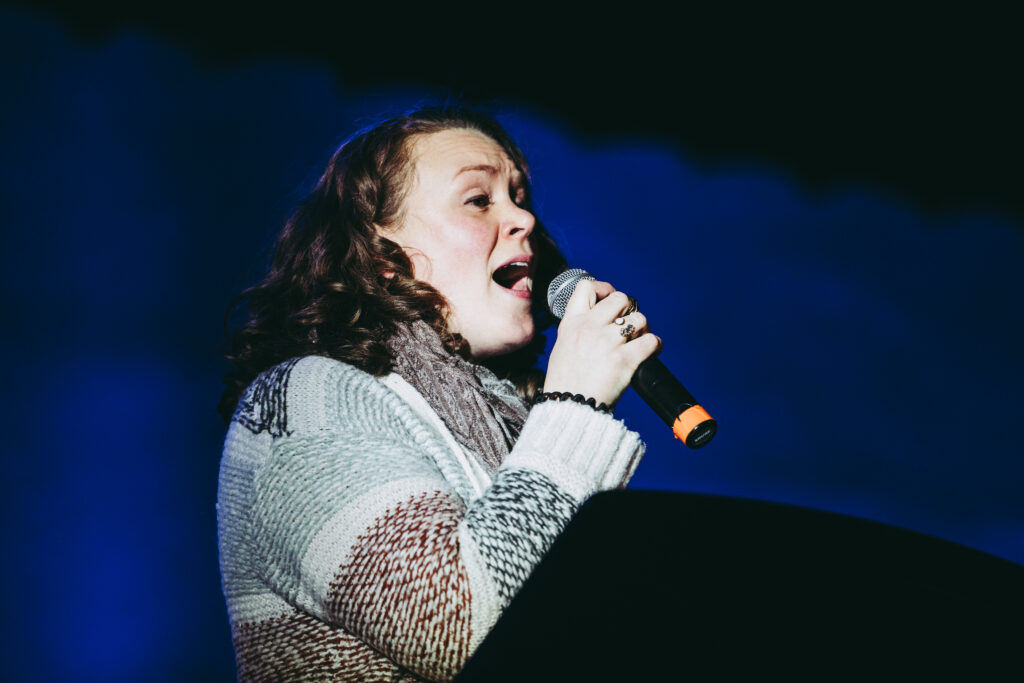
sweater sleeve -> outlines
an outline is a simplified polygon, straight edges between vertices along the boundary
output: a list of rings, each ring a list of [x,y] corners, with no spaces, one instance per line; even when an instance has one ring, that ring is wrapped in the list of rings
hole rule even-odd
[[[442,473],[446,446],[438,434],[374,378],[336,361],[306,358],[294,366],[283,406],[287,428],[274,439],[269,458],[254,471],[250,531],[264,581],[284,599],[318,619],[342,627],[401,666],[431,680],[448,680],[458,672],[583,500],[596,491],[625,485],[643,452],[643,444],[617,420],[581,405],[551,402],[533,408],[516,445],[483,494],[468,504]]]

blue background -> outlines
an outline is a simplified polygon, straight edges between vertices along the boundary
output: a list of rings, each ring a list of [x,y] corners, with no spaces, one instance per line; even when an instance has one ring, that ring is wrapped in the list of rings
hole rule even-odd
[[[98,44],[81,44],[55,21],[0,7],[0,65],[6,96],[0,118],[6,331],[0,342],[5,352],[3,522],[5,600],[0,675],[4,680],[222,680],[234,676],[230,636],[219,584],[214,503],[223,426],[215,412],[223,375],[221,320],[229,297],[259,277],[270,239],[341,140],[371,119],[406,109],[430,93],[425,89],[344,88],[316,63],[268,58],[217,66],[200,64],[186,51],[140,31],[124,31]],[[812,194],[772,165],[699,164],[656,137],[596,141],[579,135],[572,125],[510,100],[499,111],[533,165],[539,213],[575,263],[635,295],[666,346],[662,358],[718,419],[721,433],[703,451],[686,451],[633,393],[624,397],[617,414],[645,436],[649,450],[631,486],[724,494],[791,503],[887,522],[1024,562],[1024,467],[1019,432],[1024,377],[1024,231],[1017,217],[979,209],[923,215],[905,197],[869,186],[837,185]]]

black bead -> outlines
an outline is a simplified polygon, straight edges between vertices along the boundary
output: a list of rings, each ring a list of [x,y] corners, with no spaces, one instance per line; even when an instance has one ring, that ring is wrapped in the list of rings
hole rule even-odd
[[[597,404],[594,398],[587,398],[580,394],[573,394],[570,392],[541,392],[534,397],[534,405],[549,401],[572,401],[579,404],[589,406],[598,411],[611,414],[611,409],[607,404],[603,403]]]

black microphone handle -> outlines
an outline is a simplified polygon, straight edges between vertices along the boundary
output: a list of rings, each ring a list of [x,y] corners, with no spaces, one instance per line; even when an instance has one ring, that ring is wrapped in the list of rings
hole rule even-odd
[[[639,365],[631,380],[631,385],[637,393],[662,420],[673,429],[674,435],[691,448],[699,448],[709,443],[717,430],[717,423],[697,402],[694,398],[657,357],[650,357]]]

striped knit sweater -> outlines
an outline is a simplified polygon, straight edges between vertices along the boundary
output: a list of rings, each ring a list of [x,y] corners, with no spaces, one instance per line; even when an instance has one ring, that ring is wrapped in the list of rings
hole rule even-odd
[[[596,491],[625,486],[643,452],[643,443],[618,420],[576,403],[548,402],[532,408],[517,443],[492,479],[457,443],[420,394],[395,374],[379,379],[343,363],[320,356],[290,360],[262,374],[244,393],[229,428],[224,447],[217,504],[222,574],[240,681],[382,681],[449,680],[458,672],[582,501]]]

